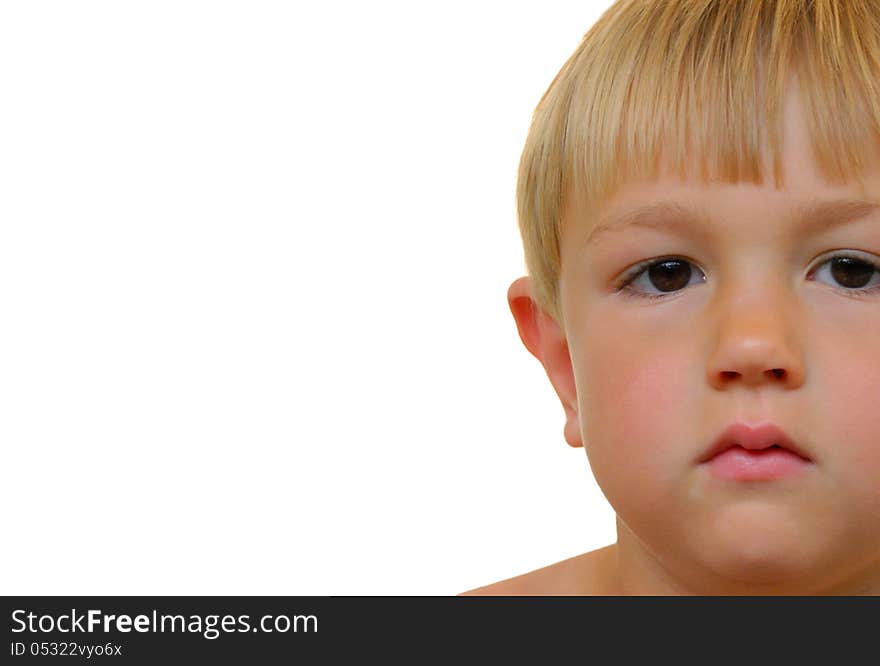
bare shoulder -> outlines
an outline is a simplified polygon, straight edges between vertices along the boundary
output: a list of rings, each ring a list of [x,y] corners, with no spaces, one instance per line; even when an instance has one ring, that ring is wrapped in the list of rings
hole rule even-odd
[[[610,575],[613,570],[613,563],[615,544],[611,545],[573,557],[524,574],[461,593],[456,596],[526,596],[545,595],[550,596],[573,595],[611,595]]]

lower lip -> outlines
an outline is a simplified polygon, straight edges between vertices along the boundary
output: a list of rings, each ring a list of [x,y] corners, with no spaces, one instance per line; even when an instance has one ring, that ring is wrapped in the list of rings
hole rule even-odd
[[[760,450],[747,450],[741,447],[736,446],[728,449],[717,455],[707,463],[710,474],[719,479],[738,481],[757,481],[774,480],[803,473],[812,463],[785,449],[779,448],[771,448]]]

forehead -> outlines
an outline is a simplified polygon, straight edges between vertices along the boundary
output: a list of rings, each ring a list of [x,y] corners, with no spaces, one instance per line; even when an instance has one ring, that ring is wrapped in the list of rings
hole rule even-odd
[[[684,229],[703,228],[724,222],[725,218],[713,216],[706,206],[701,204],[693,205],[668,196],[613,212],[606,212],[588,232],[585,241],[587,245],[599,243],[611,236],[620,234],[635,228],[646,228],[679,231]],[[877,214],[880,210],[880,198],[839,196],[832,198],[813,197],[794,200],[785,212],[785,220],[780,221],[787,226],[796,225],[798,233],[807,233],[839,226]]]
[[[572,196],[564,212],[560,243],[561,258],[571,253],[599,251],[622,239],[637,238],[645,229],[706,238],[723,233],[753,240],[764,234],[782,237],[801,238],[861,221],[877,221],[876,229],[880,232],[880,170],[865,173],[860,181],[837,184],[826,181],[801,168],[789,174],[783,187],[777,188],[771,183],[731,183],[720,181],[705,182],[669,175],[650,181],[629,182],[617,188],[612,196],[599,206],[589,207],[579,198]]]

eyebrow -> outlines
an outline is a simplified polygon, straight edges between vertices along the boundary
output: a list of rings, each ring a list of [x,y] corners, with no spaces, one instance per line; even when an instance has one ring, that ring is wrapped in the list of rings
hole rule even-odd
[[[593,243],[607,233],[616,233],[634,227],[677,230],[696,225],[708,226],[711,222],[710,218],[702,212],[675,201],[664,201],[650,203],[601,220],[590,233],[585,244]],[[799,231],[808,232],[830,228],[860,220],[880,210],[880,201],[869,199],[808,200],[795,208],[793,219],[800,219]]]

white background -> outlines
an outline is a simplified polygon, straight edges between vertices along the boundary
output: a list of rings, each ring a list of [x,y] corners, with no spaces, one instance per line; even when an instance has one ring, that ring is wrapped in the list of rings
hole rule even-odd
[[[222,2],[222,1],[7,2],[0,5],[0,489],[0,594],[449,595],[522,573],[614,542],[614,514],[593,479],[584,451],[565,445],[564,412],[543,369],[520,342],[506,299],[507,287],[526,271],[515,213],[516,168],[534,108],[556,73],[609,2]]]

